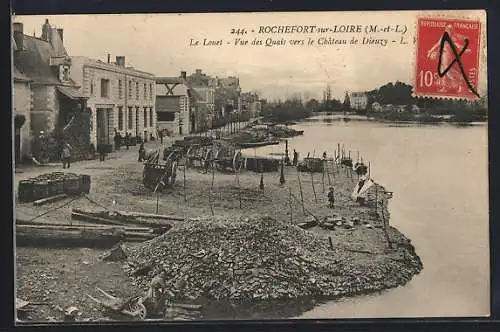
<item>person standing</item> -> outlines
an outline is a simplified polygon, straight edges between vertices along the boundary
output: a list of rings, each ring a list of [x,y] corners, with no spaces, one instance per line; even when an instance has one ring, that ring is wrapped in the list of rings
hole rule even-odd
[[[146,160],[144,143],[145,142],[141,142],[138,152],[138,162],[143,162],[141,161]]]
[[[331,187],[330,186],[328,194],[329,208],[334,208],[335,197],[334,196],[334,189],[335,188]]]
[[[69,169],[70,168],[71,160],[71,153],[72,147],[66,142],[64,142],[63,145],[62,150],[61,157],[63,164],[63,169],[67,168]]]
[[[296,150],[294,148],[293,153],[293,160],[292,162],[293,166],[297,166],[298,158],[298,154]]]

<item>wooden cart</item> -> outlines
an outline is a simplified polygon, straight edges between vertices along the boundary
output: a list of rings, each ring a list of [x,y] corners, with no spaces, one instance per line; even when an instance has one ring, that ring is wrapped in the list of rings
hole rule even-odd
[[[233,172],[239,172],[244,164],[244,159],[242,153],[234,145],[227,142],[221,141],[216,141],[213,146],[213,167],[220,171],[225,171],[229,169]]]
[[[146,162],[144,166],[143,175],[143,183],[146,187],[151,189],[156,192],[162,190],[166,187],[172,187],[175,183],[177,172],[178,161],[176,160],[176,156],[175,152],[171,152],[164,163],[156,162]]]
[[[206,167],[207,163],[214,159],[213,154],[212,144],[208,145],[196,144],[192,144],[188,149],[185,158],[185,164],[187,168],[192,167]]]

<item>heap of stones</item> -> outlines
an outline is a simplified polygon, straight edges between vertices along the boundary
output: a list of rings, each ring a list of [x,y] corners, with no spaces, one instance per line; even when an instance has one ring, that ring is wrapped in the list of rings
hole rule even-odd
[[[373,291],[398,285],[407,282],[416,271],[411,262],[406,261],[407,268],[403,268],[399,261],[378,266],[357,265],[350,254],[336,248],[330,249],[328,242],[305,230],[293,225],[283,223],[268,217],[230,219],[228,220],[198,219],[176,226],[168,232],[152,240],[141,243],[129,249],[126,269],[139,285],[146,289],[154,275],[161,270],[166,271],[167,286],[176,298],[194,301],[204,299],[219,301],[246,302],[265,300],[281,300],[305,297],[335,297]]]

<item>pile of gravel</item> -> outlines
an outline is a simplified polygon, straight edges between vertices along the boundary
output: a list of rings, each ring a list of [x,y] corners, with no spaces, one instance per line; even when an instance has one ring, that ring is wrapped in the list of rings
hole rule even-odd
[[[163,235],[149,241],[141,243],[129,249],[127,270],[131,275],[140,268],[147,271],[144,275],[133,277],[145,289],[154,275],[163,268],[166,272],[167,283],[179,299],[198,300],[202,298],[210,300],[240,302],[267,300],[291,299],[303,297],[325,297],[340,296],[391,287],[392,283],[401,283],[401,278],[395,278],[394,273],[408,281],[415,271],[400,274],[401,264],[397,261],[387,265],[372,267],[365,265],[357,266],[352,259],[352,255],[340,249],[331,250],[327,241],[294,225],[286,224],[268,217],[254,217],[231,220],[223,219],[214,220],[212,218],[192,220],[176,226]]]

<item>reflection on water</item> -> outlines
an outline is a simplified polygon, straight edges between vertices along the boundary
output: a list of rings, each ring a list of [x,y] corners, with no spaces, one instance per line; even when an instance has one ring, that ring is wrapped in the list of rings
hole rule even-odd
[[[369,121],[343,121],[335,119],[324,121],[327,116],[309,119],[295,126],[298,130],[304,130],[304,135],[289,139],[289,151],[296,149],[302,157],[309,153],[319,155],[325,150],[330,156],[340,143],[356,157],[358,150],[365,162],[370,160],[372,177],[395,194],[390,203],[391,223],[411,239],[424,265],[424,270],[406,286],[384,292],[380,295],[364,296],[323,304],[303,314],[301,318],[394,317],[409,317],[482,316],[489,315],[489,240],[488,205],[487,125],[479,125],[460,127],[448,125],[411,125],[397,126]],[[284,152],[284,144],[246,150],[246,154],[267,154],[276,155]]]

